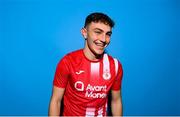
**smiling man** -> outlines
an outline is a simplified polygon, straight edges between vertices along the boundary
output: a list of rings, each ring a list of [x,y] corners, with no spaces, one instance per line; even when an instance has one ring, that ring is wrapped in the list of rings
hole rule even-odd
[[[114,25],[113,21],[110,17],[105,14],[101,13],[93,13],[88,15],[86,19],[84,27],[80,30],[85,40],[85,44],[84,48],[70,53],[64,56],[60,61],[57,66],[53,83],[53,91],[50,103],[49,110],[49,116],[61,115],[68,116],[107,116],[107,105],[108,101],[111,101],[111,108],[113,116],[122,116],[122,110],[121,87],[121,83],[123,71],[122,70],[122,66],[118,60],[105,53],[105,48],[109,45],[112,32],[112,29]],[[61,108],[61,104],[63,104],[63,111],[64,112],[60,113]],[[111,100],[108,100],[108,95],[111,94]]]

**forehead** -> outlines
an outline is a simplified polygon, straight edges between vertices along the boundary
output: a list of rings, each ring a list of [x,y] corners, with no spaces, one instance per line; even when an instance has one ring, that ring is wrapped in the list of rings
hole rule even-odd
[[[97,22],[91,22],[88,26],[87,28],[91,30],[98,29],[100,29],[104,31],[104,32],[108,32],[112,30],[112,29],[109,25],[99,22],[95,23]]]

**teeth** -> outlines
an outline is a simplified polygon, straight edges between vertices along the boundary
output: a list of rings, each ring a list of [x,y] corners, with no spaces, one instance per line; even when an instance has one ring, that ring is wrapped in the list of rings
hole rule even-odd
[[[98,43],[97,43],[95,44],[98,46],[102,46],[103,48],[104,44]]]
[[[97,46],[104,47],[105,45],[106,44],[96,41],[95,43]]]

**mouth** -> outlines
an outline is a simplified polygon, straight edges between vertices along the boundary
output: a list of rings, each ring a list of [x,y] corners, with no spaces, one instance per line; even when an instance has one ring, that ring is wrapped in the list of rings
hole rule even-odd
[[[95,41],[95,43],[94,41],[95,45],[101,48],[104,48],[106,45],[106,43]]]

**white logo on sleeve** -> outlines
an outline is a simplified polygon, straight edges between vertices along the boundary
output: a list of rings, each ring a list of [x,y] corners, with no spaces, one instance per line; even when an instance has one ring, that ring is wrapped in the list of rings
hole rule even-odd
[[[80,81],[77,81],[74,85],[74,86],[76,89],[76,90],[80,91],[84,91],[84,83]]]
[[[84,71],[82,70],[77,71],[79,72],[74,72],[78,75],[84,73]]]

